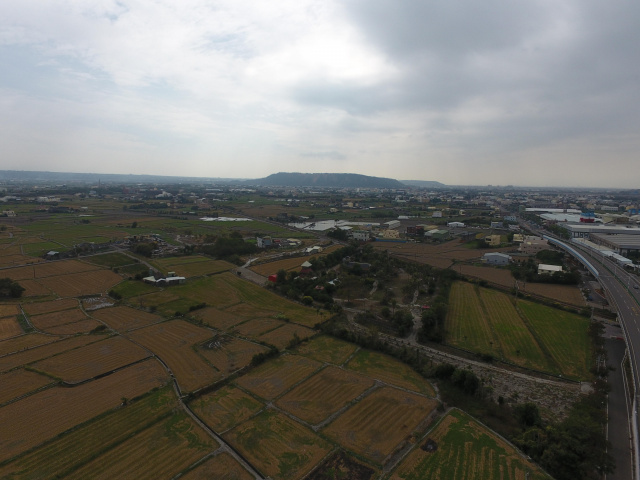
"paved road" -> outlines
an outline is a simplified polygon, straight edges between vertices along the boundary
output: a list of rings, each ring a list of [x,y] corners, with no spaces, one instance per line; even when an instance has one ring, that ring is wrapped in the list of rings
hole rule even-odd
[[[626,348],[625,341],[609,338],[605,341],[608,354],[608,365],[614,368],[609,375],[609,382],[611,389],[608,399],[608,414],[607,437],[611,444],[609,452],[615,460],[616,469],[613,474],[607,475],[606,480],[627,480],[632,478],[632,466],[631,433],[630,429],[628,397],[625,391],[622,363]],[[622,335],[619,328],[607,326],[607,337]]]

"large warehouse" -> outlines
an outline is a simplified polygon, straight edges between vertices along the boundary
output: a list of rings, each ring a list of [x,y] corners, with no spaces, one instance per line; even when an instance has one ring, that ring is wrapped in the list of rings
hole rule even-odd
[[[590,241],[596,244],[604,246],[619,254],[624,256],[629,254],[629,252],[640,250],[640,235],[636,234],[615,234],[591,233],[589,236]]]

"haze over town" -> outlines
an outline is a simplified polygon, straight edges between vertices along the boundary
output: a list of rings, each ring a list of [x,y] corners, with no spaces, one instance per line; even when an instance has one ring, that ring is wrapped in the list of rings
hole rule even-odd
[[[357,0],[265,2],[104,0],[35,2],[9,0],[0,4],[0,137],[3,169],[253,178],[280,171],[321,172],[349,172],[401,179],[437,180],[449,185],[524,185],[637,188],[633,172],[639,144],[637,29],[640,5],[619,0],[518,3],[496,0],[487,2],[425,3]]]

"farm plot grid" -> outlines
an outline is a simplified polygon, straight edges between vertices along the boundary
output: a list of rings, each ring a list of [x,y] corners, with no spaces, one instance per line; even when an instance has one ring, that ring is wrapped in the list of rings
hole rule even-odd
[[[53,384],[54,381],[50,378],[28,370],[19,369],[0,375],[0,383],[2,387],[0,390],[0,405],[45,386]]]
[[[243,388],[264,399],[271,400],[283,393],[297,383],[306,378],[319,369],[322,364],[313,360],[300,356],[287,354],[269,361],[236,380],[236,383]]]
[[[354,344],[325,335],[321,335],[303,343],[297,348],[296,353],[306,356],[318,361],[329,363],[340,366],[349,359],[349,357],[359,348]]]
[[[513,447],[461,411],[454,409],[441,419],[425,440],[415,447],[389,478],[393,480],[419,480],[428,478],[477,480],[505,478],[511,479],[552,480],[535,465],[527,460]]]
[[[590,344],[588,336],[588,320],[578,315],[520,299],[514,306],[514,299],[505,293],[487,289],[463,282],[455,282],[450,291],[450,306],[446,321],[446,343],[474,352],[491,355],[522,367],[563,375],[578,380],[589,378]]]
[[[330,365],[300,384],[280,398],[275,405],[312,425],[318,424],[376,384],[372,379],[343,370]]]
[[[240,424],[259,412],[264,408],[265,404],[238,388],[233,386],[226,386],[214,392],[207,394],[193,401],[190,405],[193,411],[211,428],[218,433],[223,433],[235,426]]]
[[[135,344],[121,336],[116,336],[69,351],[32,364],[32,368],[62,379],[65,383],[77,383],[128,365],[149,357],[149,353]]]
[[[332,446],[326,441],[312,431],[282,414],[271,410],[267,410],[237,427],[225,434],[224,438],[242,453],[262,474],[277,479],[295,480],[303,477],[331,451]]]
[[[160,419],[168,416],[178,403],[170,385],[160,389],[153,391],[130,403],[124,408],[119,408],[99,416],[87,423],[74,428],[24,455],[19,456],[0,467],[0,477],[19,478],[26,477],[42,479],[52,479],[62,478],[68,473],[83,465],[119,444],[136,433],[154,424]]]
[[[384,354],[364,349],[360,349],[347,363],[346,368],[353,371],[395,386],[423,394],[431,397],[435,397],[435,391],[429,382],[407,365],[394,358]]]
[[[191,392],[205,386],[213,383],[223,378],[222,373],[210,366],[196,353],[192,347],[213,337],[213,331],[193,325],[181,320],[174,320],[139,329],[128,334],[133,340],[141,344],[162,359],[169,367],[175,376],[183,392]]]
[[[426,421],[428,416],[437,406],[437,400],[389,387],[382,387],[367,396],[349,409],[330,424],[322,432],[341,445],[357,453],[378,464],[382,464],[388,456],[392,453],[415,431]]]
[[[69,429],[121,404],[123,398],[134,398],[166,383],[169,377],[157,361],[149,360],[132,366],[100,379],[71,388],[54,387],[34,394],[0,408],[0,422],[3,426],[4,435],[0,436],[0,463],[41,443]]]
[[[216,449],[219,445],[210,437],[185,412],[180,412],[144,430],[68,475],[68,479],[103,479],[108,480],[116,478],[172,478],[191,465]]]

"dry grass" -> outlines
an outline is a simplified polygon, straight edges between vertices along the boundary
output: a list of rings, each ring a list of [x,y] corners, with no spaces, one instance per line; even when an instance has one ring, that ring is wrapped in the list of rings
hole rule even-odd
[[[87,272],[73,273],[46,277],[38,280],[44,287],[54,292],[61,297],[75,297],[100,293],[104,293],[123,279],[119,275],[109,270],[100,270]]]
[[[207,307],[197,311],[192,314],[196,319],[201,320],[208,325],[220,330],[226,330],[246,320],[242,317],[213,307]]]
[[[297,343],[299,340],[303,340],[313,336],[315,332],[311,329],[297,324],[285,323],[285,324],[274,330],[268,332],[258,337],[260,341],[265,342],[276,347],[281,350],[285,348],[293,341]]]
[[[102,324],[95,320],[90,318],[83,320],[46,329],[50,333],[58,335],[73,335],[77,334],[88,333],[92,331],[97,327],[101,326]]]
[[[351,343],[336,339],[332,337],[322,335],[300,345],[297,350],[297,353],[310,357],[321,362],[331,363],[335,365],[341,365],[355,352],[358,347]]]
[[[39,333],[32,333],[5,340],[0,341],[0,357],[12,353],[19,352],[19,351],[53,342],[61,339],[60,338],[48,335],[44,335]]]
[[[60,311],[39,315],[31,316],[30,320],[36,329],[48,331],[49,327],[54,327],[87,319],[87,316],[78,308],[75,308],[67,310]]]

